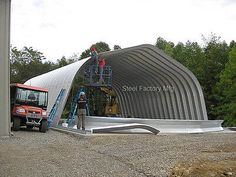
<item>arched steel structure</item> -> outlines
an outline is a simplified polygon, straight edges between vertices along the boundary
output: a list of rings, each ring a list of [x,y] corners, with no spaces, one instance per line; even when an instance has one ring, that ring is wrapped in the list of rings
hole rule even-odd
[[[106,64],[111,66],[113,71],[113,87],[117,94],[119,103],[121,108],[122,117],[132,116],[137,118],[156,119],[196,120],[207,120],[207,114],[203,95],[201,87],[197,79],[188,69],[178,62],[170,57],[154,46],[145,44],[139,46],[113,51],[102,53],[106,60]],[[88,58],[87,58],[66,66],[28,80],[25,84],[43,87],[49,89],[49,110],[51,109],[61,88],[66,88],[66,93],[61,107],[59,110],[59,115],[61,115],[74,79],[77,73],[82,76],[84,66],[89,65]]]
[[[134,47],[118,51],[113,51],[108,53],[104,53],[104,55],[107,60],[107,64],[112,66],[113,72],[113,82],[114,88],[118,95],[119,101],[121,104],[121,109],[124,116],[132,115],[132,117],[159,119],[171,119],[194,120],[207,120],[207,114],[203,95],[201,87],[195,76],[185,67],[175,60],[165,54],[157,48],[151,45],[142,45],[140,46]],[[125,91],[124,86],[134,87],[134,91]],[[157,90],[150,91],[144,91],[144,88],[157,88]]]

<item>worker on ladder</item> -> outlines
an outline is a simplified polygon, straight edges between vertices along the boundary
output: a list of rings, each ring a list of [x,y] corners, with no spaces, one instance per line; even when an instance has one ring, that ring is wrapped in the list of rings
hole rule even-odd
[[[87,109],[86,111],[88,100],[87,102],[86,96],[84,92],[80,92],[80,95],[78,100],[77,101],[78,113],[77,128],[78,129],[82,128],[82,130],[85,130],[85,117],[87,113]]]

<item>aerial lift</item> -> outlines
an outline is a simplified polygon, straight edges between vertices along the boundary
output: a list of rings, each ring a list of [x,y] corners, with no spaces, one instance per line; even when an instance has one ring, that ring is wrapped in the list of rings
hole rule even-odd
[[[79,98],[79,96],[82,91],[86,93],[86,96],[88,100],[87,115],[94,116],[100,116],[115,117],[119,115],[120,114],[119,107],[117,102],[116,95],[112,88],[112,71],[111,66],[104,66],[104,70],[102,76],[102,81],[99,76],[99,73],[94,72],[96,68],[95,69],[96,65],[90,65],[84,69],[83,82],[81,85],[72,101],[71,105],[71,109],[68,116],[67,120],[68,126],[72,127],[75,122],[75,118],[77,115],[77,101]]]

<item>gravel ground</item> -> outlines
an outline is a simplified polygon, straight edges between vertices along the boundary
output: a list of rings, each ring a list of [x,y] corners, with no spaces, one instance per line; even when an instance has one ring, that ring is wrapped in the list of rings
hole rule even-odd
[[[9,138],[0,138],[0,177],[23,177],[27,176],[34,177],[62,177],[66,176],[70,177],[99,176],[107,177],[116,176],[127,177],[160,176],[162,177],[170,175],[173,167],[180,163],[193,163],[199,161],[216,161],[231,160],[236,161],[236,148],[229,147],[236,147],[236,133],[215,133],[193,134],[171,134],[167,135],[161,134],[156,135],[148,134],[136,134],[130,135],[126,134],[114,135],[106,135],[74,136],[50,130],[46,133],[40,133],[37,129],[30,131],[23,130],[18,132],[14,132],[14,136]],[[232,175],[236,174],[233,170]]]

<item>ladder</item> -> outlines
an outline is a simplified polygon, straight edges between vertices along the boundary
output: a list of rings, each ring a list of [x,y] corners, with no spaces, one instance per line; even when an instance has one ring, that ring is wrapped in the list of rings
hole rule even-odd
[[[49,128],[53,126],[55,120],[54,120],[56,116],[58,108],[60,105],[60,104],[65,92],[65,89],[61,89],[53,106],[49,114],[48,119],[48,126]]]
[[[72,123],[75,121],[75,117],[77,110],[77,102],[80,96],[81,91],[82,92],[85,92],[84,87],[80,87],[82,88],[79,88],[71,103],[71,108],[67,119],[68,127],[72,127]],[[89,117],[89,112],[88,105],[86,107],[88,108],[86,108],[87,110],[87,114]]]

